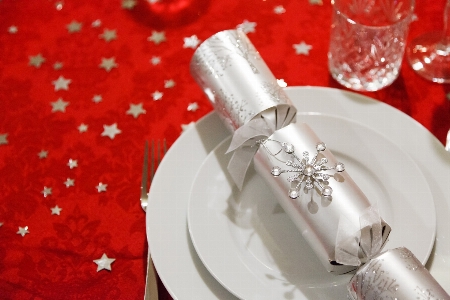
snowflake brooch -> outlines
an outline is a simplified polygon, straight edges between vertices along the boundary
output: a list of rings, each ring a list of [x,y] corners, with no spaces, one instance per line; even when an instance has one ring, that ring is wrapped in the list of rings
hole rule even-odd
[[[325,143],[321,142],[316,145],[316,153],[310,160],[310,154],[306,151],[303,152],[303,158],[298,157],[294,151],[294,146],[289,143],[270,140],[276,142],[281,145],[281,149],[278,153],[273,154],[265,147],[268,152],[274,157],[282,151],[291,156],[290,160],[284,162],[286,166],[291,167],[290,169],[283,169],[278,166],[274,166],[271,171],[271,174],[275,177],[277,177],[284,173],[295,173],[288,177],[286,181],[291,182],[291,187],[288,193],[290,198],[295,199],[299,197],[302,184],[304,184],[305,193],[307,193],[315,187],[320,190],[321,197],[330,198],[333,191],[331,187],[326,184],[329,178],[334,176],[325,172],[333,169],[338,172],[343,172],[345,168],[344,164],[339,162],[335,164],[335,166],[331,167],[324,165],[329,161],[325,157],[318,159],[319,153],[327,149]],[[268,139],[263,142],[269,141]]]

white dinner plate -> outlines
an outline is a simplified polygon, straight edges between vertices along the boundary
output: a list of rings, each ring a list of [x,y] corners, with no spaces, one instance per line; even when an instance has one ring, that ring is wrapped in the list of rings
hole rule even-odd
[[[163,283],[173,298],[179,300],[237,299],[216,281],[204,266],[192,246],[187,227],[187,208],[191,187],[196,173],[207,156],[229,133],[215,113],[210,113],[184,132],[168,151],[159,167],[150,191],[146,222],[147,236],[153,261]],[[358,94],[336,89],[315,87],[290,87],[285,90],[300,112],[314,114],[325,114],[338,116],[359,122],[378,132],[408,153],[420,168],[430,187],[436,207],[436,239],[434,247],[426,266],[446,291],[450,293],[450,184],[450,155],[436,138],[420,124],[402,112],[386,104]]]
[[[328,273],[288,216],[283,210],[268,186],[252,167],[248,172],[246,184],[240,192],[226,170],[231,154],[225,154],[230,142],[229,137],[209,154],[200,168],[194,181],[188,206],[188,224],[192,242],[201,260],[213,276],[225,287],[239,298],[248,300],[283,299],[288,294],[288,299],[346,299],[346,283],[350,282],[351,275],[338,276]],[[339,117],[323,115],[301,115],[297,118],[304,120],[327,145],[339,161],[344,163],[347,171],[372,203],[378,207],[381,215],[392,228],[392,232],[384,249],[392,249],[403,246],[411,250],[421,262],[425,263],[432,249],[435,236],[435,210],[430,189],[422,173],[410,156],[381,135],[360,124]]]

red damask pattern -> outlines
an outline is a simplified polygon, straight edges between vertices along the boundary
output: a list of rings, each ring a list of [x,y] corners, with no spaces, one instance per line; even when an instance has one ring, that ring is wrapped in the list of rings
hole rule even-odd
[[[140,180],[144,140],[165,138],[170,146],[182,133],[182,125],[198,120],[213,109],[189,74],[189,65],[194,49],[184,47],[183,38],[195,35],[202,41],[220,30],[234,28],[246,20],[256,23],[255,31],[247,34],[277,78],[282,78],[291,86],[300,85],[323,86],[342,88],[330,77],[327,67],[327,54],[331,17],[331,4],[325,0],[322,6],[303,0],[237,0],[219,1],[197,0],[161,0],[155,3],[137,0],[134,7],[126,8],[120,0],[63,0],[0,0],[0,135],[7,134],[7,144],[0,144],[0,231],[0,299],[143,299],[147,245],[145,233],[145,216],[139,204]],[[420,78],[404,63],[400,76],[393,85],[379,92],[365,94],[400,109],[421,123],[443,142],[450,123],[450,86],[430,83]],[[444,0],[429,2],[417,1],[417,21],[411,25],[410,37],[442,28],[442,11]],[[112,264],[112,271],[96,271],[97,265],[93,261],[104,254],[117,260]],[[122,131],[112,139],[101,135],[104,125],[115,124]],[[52,82],[60,76],[71,80],[68,90],[56,90]],[[312,47],[308,55],[296,55],[293,45],[303,41]],[[135,118],[127,112],[131,104],[142,103],[146,113]],[[166,40],[158,44],[147,40],[153,31],[164,31]],[[103,58],[113,58],[118,66],[108,72],[99,66]],[[60,98],[69,103],[65,111],[52,111],[52,103]],[[117,37],[108,42],[100,37],[105,29],[116,30]],[[39,67],[30,65],[30,57],[40,54],[46,59]],[[82,22],[80,32],[69,32],[66,26],[73,21]],[[19,227],[28,226],[30,233],[23,237],[16,233]],[[160,282],[160,299],[172,299]],[[62,208],[61,215],[52,215],[50,209],[56,205]],[[107,191],[99,193],[96,188],[100,181],[107,185]],[[199,110],[189,112],[187,108],[193,101],[199,104]],[[69,159],[77,159],[78,167],[70,169],[67,165]],[[276,15],[274,7],[281,4],[287,12]],[[154,101],[152,95],[156,91],[164,93],[160,101]],[[79,132],[78,126],[83,123],[89,126],[87,132]],[[51,194],[46,197],[42,194],[44,187],[51,187]],[[168,89],[164,84],[170,78],[176,85]],[[98,103],[92,101],[93,95],[102,95],[102,101]],[[67,178],[74,179],[74,186],[63,185]],[[41,150],[49,151],[46,158],[38,158]],[[151,64],[152,57],[160,57],[160,64]],[[60,70],[53,67],[56,61],[64,64]],[[100,27],[91,26],[96,19],[101,21]]]

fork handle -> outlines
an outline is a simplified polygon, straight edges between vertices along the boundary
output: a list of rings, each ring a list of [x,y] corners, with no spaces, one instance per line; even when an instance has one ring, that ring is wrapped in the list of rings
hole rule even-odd
[[[158,300],[158,293],[157,280],[155,272],[153,266],[151,258],[150,251],[148,251],[147,266],[146,284],[145,291],[144,300]]]

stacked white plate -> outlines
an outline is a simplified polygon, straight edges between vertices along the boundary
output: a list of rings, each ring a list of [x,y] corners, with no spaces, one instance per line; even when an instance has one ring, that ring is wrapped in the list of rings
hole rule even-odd
[[[227,156],[223,155],[230,134],[215,113],[211,113],[187,130],[171,147],[159,167],[151,188],[147,213],[147,234],[152,258],[159,275],[172,297],[179,300],[200,299],[346,299],[345,283],[350,279],[349,275],[335,276],[327,273],[281,208],[277,204],[261,180],[254,172],[250,172],[244,189],[240,192],[232,185],[226,171]],[[388,105],[361,95],[331,88],[292,87],[285,89],[299,111],[297,121],[308,123],[339,159],[346,164],[346,169],[373,203],[377,204],[383,216],[393,229],[385,249],[406,246],[427,266],[431,273],[446,290],[450,292],[450,198],[450,155],[433,135],[413,119]]]

